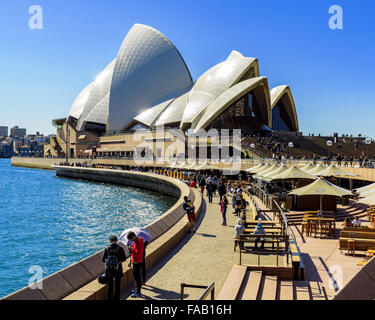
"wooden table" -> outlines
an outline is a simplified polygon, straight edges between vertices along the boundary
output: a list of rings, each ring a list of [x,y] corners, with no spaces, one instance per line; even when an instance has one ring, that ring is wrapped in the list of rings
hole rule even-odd
[[[336,229],[335,220],[334,218],[329,218],[311,217],[307,217],[305,221],[307,222],[307,234],[309,237],[311,233],[311,229],[312,225],[314,222],[318,224],[320,228],[320,232],[322,238],[323,235],[323,232],[322,223],[327,223],[328,225],[328,236],[330,237],[334,237],[336,233]],[[315,230],[315,234],[316,236],[316,231],[318,230]]]

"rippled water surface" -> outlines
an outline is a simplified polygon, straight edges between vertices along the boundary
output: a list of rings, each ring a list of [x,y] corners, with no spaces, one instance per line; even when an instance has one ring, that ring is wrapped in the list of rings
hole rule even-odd
[[[32,274],[28,272],[31,266],[38,265],[43,268],[43,276],[49,275],[100,250],[107,244],[109,236],[113,234],[119,235],[125,228],[136,226],[142,227],[153,221],[172,206],[177,200],[151,192],[138,189],[105,184],[101,184],[55,177],[55,173],[51,171],[19,168],[10,166],[10,160],[0,158],[0,297],[8,294],[27,285]]]

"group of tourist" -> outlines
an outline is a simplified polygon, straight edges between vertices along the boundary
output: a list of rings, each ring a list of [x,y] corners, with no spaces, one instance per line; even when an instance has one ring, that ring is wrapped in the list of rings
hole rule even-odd
[[[125,249],[118,244],[118,240],[116,236],[110,236],[110,245],[106,248],[105,248],[102,260],[106,267],[104,276],[106,285],[108,283],[108,292],[107,290],[108,300],[120,300],[120,295],[121,279],[123,276],[123,271],[122,264],[126,259]],[[142,237],[138,237],[134,232],[129,232],[126,238],[132,242],[131,246],[128,246],[128,249],[131,254],[131,259],[129,266],[131,265],[133,274],[136,284],[136,288],[132,290],[131,298],[141,297],[141,287],[146,285],[146,265],[145,261],[146,253],[145,251],[147,244]]]

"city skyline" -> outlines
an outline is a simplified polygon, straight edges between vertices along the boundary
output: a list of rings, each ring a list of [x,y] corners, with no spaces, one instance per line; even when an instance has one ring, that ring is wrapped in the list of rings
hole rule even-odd
[[[258,58],[262,66],[262,73],[268,75],[271,87],[284,84],[291,86],[299,113],[301,131],[306,135],[310,133],[329,135],[333,133],[375,136],[375,130],[371,123],[373,112],[372,74],[375,70],[372,60],[373,44],[365,40],[372,38],[375,32],[370,23],[371,8],[375,7],[370,1],[361,4],[345,1],[339,3],[344,11],[344,30],[330,30],[329,23],[331,1],[309,2],[302,7],[297,1],[288,1],[282,4],[273,3],[274,11],[269,11],[269,4],[239,1],[237,7],[227,1],[207,1],[199,6],[199,10],[191,10],[190,4],[161,1],[156,4],[148,0],[136,5],[130,2],[111,1],[90,3],[86,1],[57,3],[37,1],[43,10],[43,30],[32,30],[28,28],[29,7],[36,3],[29,1],[12,2],[7,0],[0,3],[1,12],[6,13],[0,22],[0,36],[7,49],[0,53],[0,58],[7,63],[0,81],[5,93],[0,99],[3,123],[16,123],[32,132],[41,131],[47,135],[55,132],[51,123],[53,119],[65,117],[80,89],[90,83],[111,60],[128,29],[135,23],[149,24],[163,32],[176,46],[183,57],[195,81],[203,72],[225,58],[233,50],[238,50],[247,56]],[[355,109],[355,116],[347,117]],[[227,16],[236,18],[228,22]]]

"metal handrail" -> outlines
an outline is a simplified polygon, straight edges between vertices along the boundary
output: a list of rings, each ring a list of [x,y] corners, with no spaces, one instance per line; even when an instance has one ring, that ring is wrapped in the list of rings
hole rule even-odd
[[[205,300],[210,294],[211,296],[211,300],[214,300],[215,296],[215,282],[213,282],[208,286],[196,285],[181,283],[181,287],[180,300],[184,300],[184,290],[185,288],[189,288],[206,289],[203,294],[202,294],[198,300]]]

